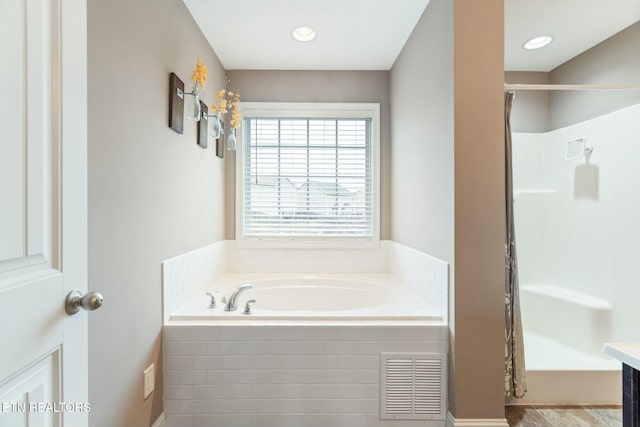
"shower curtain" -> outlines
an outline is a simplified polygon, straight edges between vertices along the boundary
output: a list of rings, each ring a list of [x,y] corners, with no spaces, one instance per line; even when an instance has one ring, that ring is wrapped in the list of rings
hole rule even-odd
[[[514,214],[513,205],[512,137],[511,133],[510,116],[514,92],[506,92],[505,97],[505,168],[506,212],[505,267],[505,314],[506,318],[505,339],[505,398],[507,402],[513,397],[519,398],[523,397],[526,391],[526,387],[523,332],[519,298],[519,285],[517,263]]]

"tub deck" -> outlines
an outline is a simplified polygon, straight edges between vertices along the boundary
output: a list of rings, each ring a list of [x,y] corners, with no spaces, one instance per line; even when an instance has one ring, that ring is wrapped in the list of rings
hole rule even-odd
[[[444,319],[421,295],[394,276],[389,274],[313,275],[287,274],[271,275],[265,280],[265,275],[247,274],[227,274],[220,277],[216,282],[205,287],[205,291],[216,295],[217,308],[208,308],[209,298],[204,294],[195,296],[186,304],[171,314],[169,322],[183,321],[246,322],[333,322],[348,321],[351,325],[353,321],[373,323],[404,322],[424,322],[425,325],[444,324]],[[223,297],[228,298],[232,291],[244,283],[251,283],[255,288],[245,291],[239,298],[237,311],[225,312],[221,301]],[[242,314],[245,302],[251,299],[257,300],[252,306],[253,313],[249,315]]]

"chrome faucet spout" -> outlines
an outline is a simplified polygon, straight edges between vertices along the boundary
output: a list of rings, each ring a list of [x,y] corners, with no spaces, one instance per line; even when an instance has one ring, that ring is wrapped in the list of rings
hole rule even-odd
[[[235,290],[229,298],[225,306],[225,311],[233,311],[237,310],[237,299],[241,293],[254,287],[250,284],[243,284]]]

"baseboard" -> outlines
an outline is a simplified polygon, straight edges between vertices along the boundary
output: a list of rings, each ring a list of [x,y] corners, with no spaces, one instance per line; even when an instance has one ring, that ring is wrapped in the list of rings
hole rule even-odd
[[[620,405],[622,401],[622,376],[619,370],[564,371],[560,370],[537,371],[529,370],[527,374],[527,392],[523,398],[511,400],[508,405]]]
[[[457,419],[448,411],[447,418],[447,427],[509,427],[507,420],[503,418],[501,419]]]
[[[151,427],[166,427],[166,416],[164,412],[162,412],[158,418],[156,420]]]

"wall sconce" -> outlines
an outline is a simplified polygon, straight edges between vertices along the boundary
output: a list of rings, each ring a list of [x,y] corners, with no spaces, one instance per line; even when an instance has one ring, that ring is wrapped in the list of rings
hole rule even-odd
[[[229,80],[225,75],[223,88],[218,91],[216,95],[217,101],[212,105],[212,109],[216,112],[215,117],[211,122],[210,131],[211,136],[215,138],[220,138],[221,134],[221,129],[224,130],[224,125],[220,119],[220,114],[225,114],[230,113],[230,127],[226,145],[227,151],[236,151],[237,146],[236,131],[240,124],[240,120],[241,116],[239,111],[240,95],[237,91],[228,91],[227,87]]]
[[[191,97],[187,106],[187,117],[189,120],[200,121],[202,113],[197,87],[194,87],[193,91],[188,93],[184,92],[184,84],[174,73],[170,73],[169,120],[169,127],[178,133],[183,134],[184,100],[185,96]]]
[[[224,158],[225,145],[224,140],[225,129],[223,128],[225,127],[224,122],[220,121],[220,132],[218,137],[216,140],[216,155],[220,158]]]
[[[187,108],[187,117],[189,120],[200,121],[202,117],[202,109],[198,91],[199,87],[203,87],[207,79],[208,69],[199,57],[198,62],[192,74],[193,88],[191,92],[184,92],[184,84],[175,73],[170,73],[169,80],[169,88],[170,92],[169,101],[169,127],[178,133],[183,134],[183,129],[184,101],[185,96],[190,96]]]
[[[227,136],[226,151],[235,151],[237,147],[236,129],[240,123],[240,115],[238,109],[238,105],[240,101],[240,94],[226,91],[228,80],[225,76],[225,86],[217,93],[216,98],[220,100],[213,105],[214,114],[208,114],[208,107],[200,101],[198,88],[206,82],[207,69],[199,57],[198,64],[192,75],[194,83],[193,90],[189,92],[184,92],[184,84],[175,73],[170,73],[169,120],[169,127],[178,133],[183,134],[184,99],[188,95],[187,118],[199,122],[197,143],[203,148],[207,147],[207,135],[217,140],[216,154],[222,158],[224,151],[224,125],[220,117],[220,113],[227,113],[229,108],[231,115],[231,127]]]
[[[179,134],[183,134],[184,97],[184,83],[179,79],[175,73],[170,73],[169,80],[169,127]]]
[[[196,85],[192,91],[193,92],[186,93],[182,90],[178,88],[177,91],[177,96],[184,100],[184,95],[190,96],[188,105],[187,106],[187,119],[195,121],[200,121],[202,113],[197,87]]]
[[[221,120],[218,112],[214,114],[210,115],[207,116],[210,120],[209,130],[209,134],[213,139],[217,139],[220,138],[222,130]]]
[[[210,119],[209,120],[209,136],[214,139],[218,140],[223,138],[224,134],[224,124],[220,118],[219,112],[214,114],[206,114],[206,118]],[[236,151],[237,147],[236,128],[232,127],[229,131],[227,138],[226,149],[228,151]],[[205,116],[205,114],[203,114],[203,119]]]
[[[208,130],[209,126],[208,119],[208,108],[202,101],[198,101],[199,105],[199,109],[201,113],[201,118],[197,125],[197,144],[202,148],[206,149],[208,145]]]

